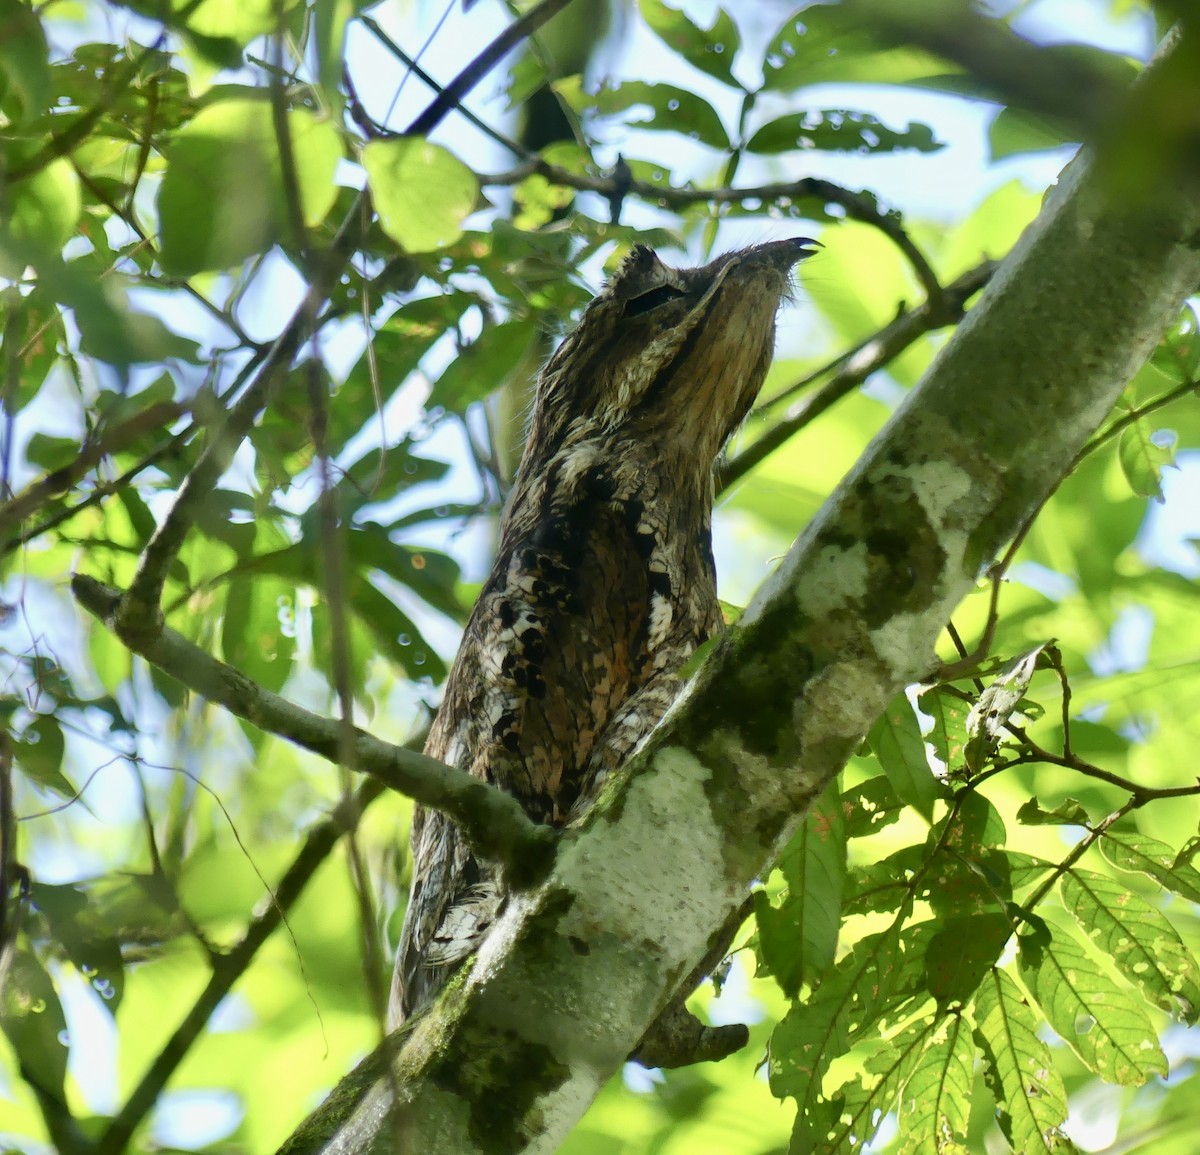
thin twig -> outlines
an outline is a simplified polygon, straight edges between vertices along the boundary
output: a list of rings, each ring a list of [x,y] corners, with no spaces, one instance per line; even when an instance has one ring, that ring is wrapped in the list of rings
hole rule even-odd
[[[615,196],[633,194],[662,207],[678,208],[700,203],[735,203],[751,199],[772,202],[784,200],[816,199],[825,204],[837,204],[852,218],[880,230],[905,254],[935,311],[939,309],[944,290],[927,260],[906,232],[896,214],[880,208],[870,195],[850,190],[826,180],[805,178],[792,182],[778,182],[750,188],[717,187],[708,189],[659,185],[647,182],[571,172],[535,156],[508,171],[480,176],[481,185],[501,187],[516,185],[533,175],[542,176],[551,183],[581,191],[594,192],[610,200]]]
[[[183,405],[173,402],[162,402],[151,406],[108,431],[94,434],[85,440],[71,461],[33,481],[21,492],[0,508],[0,537],[4,537],[8,530],[36,512],[46,501],[69,490],[106,457],[122,451],[148,433],[170,426],[187,410]]]
[[[459,769],[383,741],[356,728],[352,762],[358,769],[426,806],[445,813],[461,826],[465,836],[481,856],[505,865],[517,885],[526,885],[545,874],[557,836],[551,828],[533,824],[515,798]],[[221,662],[168,627],[155,636],[126,643],[132,650],[194,692],[265,731],[277,735],[332,762],[339,761],[340,723],[309,711],[261,687],[237,669]],[[78,602],[111,629],[123,599],[120,592],[81,574],[72,579],[72,590]]]
[[[134,1132],[157,1101],[166,1084],[205,1027],[213,1012],[248,968],[256,953],[280,924],[320,865],[325,862],[340,836],[355,826],[364,809],[384,791],[383,783],[368,778],[351,797],[342,800],[326,820],[310,830],[303,847],[275,889],[274,902],[253,920],[242,939],[226,954],[217,957],[208,984],[95,1145],[92,1155],[118,1155],[125,1150]]]
[[[392,40],[373,17],[368,14],[358,16],[358,22],[368,29],[384,47],[412,73],[435,93],[442,94],[445,90],[433,77],[420,67],[417,61]],[[369,138],[395,135],[383,125],[371,118],[359,100],[350,77],[346,72],[344,79],[347,86],[351,116]],[[532,157],[533,153],[518,142],[500,132],[488,124],[466,107],[459,104],[458,112],[477,129],[507,149],[515,155],[524,159]]]
[[[404,135],[428,135],[450,111],[461,106],[461,101],[505,56],[560,11],[569,5],[573,0],[542,0],[539,4],[508,27],[471,61],[408,128]]]

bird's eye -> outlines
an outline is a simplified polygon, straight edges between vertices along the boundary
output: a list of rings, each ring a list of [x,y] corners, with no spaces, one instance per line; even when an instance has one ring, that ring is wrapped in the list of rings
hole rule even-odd
[[[623,315],[629,317],[642,315],[660,306],[685,295],[683,291],[670,284],[664,284],[632,298],[625,304]]]

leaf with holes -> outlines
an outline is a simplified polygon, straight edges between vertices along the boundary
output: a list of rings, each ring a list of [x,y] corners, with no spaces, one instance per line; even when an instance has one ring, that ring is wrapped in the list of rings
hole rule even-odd
[[[740,37],[735,23],[727,12],[718,7],[712,27],[706,29],[695,23],[682,11],[669,7],[660,0],[639,0],[641,15],[648,26],[668,47],[682,56],[693,66],[723,82],[741,87],[732,75],[732,66],[741,44]]]
[[[834,783],[810,810],[802,827],[780,857],[779,867],[787,883],[787,892],[778,907],[771,904],[764,891],[755,892],[755,906],[759,935],[759,948],[766,967],[789,998],[795,998],[803,984],[820,979],[834,961],[841,915],[841,900],[846,869],[846,840],[840,800]]]
[[[860,1075],[841,1088],[832,1098],[838,1109],[837,1122],[820,1145],[814,1149],[824,1155],[856,1151],[871,1140],[889,1111],[893,1110],[899,1090],[919,1062],[924,1048],[936,1027],[936,1019],[929,1018],[916,1021],[897,1034],[886,1039],[863,1065],[870,1084]],[[793,1146],[793,1150],[810,1148]]]
[[[1047,642],[1014,657],[982,693],[967,718],[968,742],[964,757],[971,770],[980,770],[999,742],[1001,733],[1024,697],[1036,668],[1038,658]]]
[[[885,1013],[923,990],[924,955],[934,924],[921,923],[901,930],[899,918],[884,932],[861,939],[806,1003],[791,1010],[772,1034],[768,1067],[771,1089],[779,1097],[794,1097],[799,1105],[793,1140],[819,1142],[831,1126],[831,1101],[823,1094],[822,1083],[832,1061],[841,1055]]]
[[[975,1044],[969,1027],[960,1014],[952,1014],[945,1019],[912,1068],[900,1097],[898,1118],[900,1133],[903,1137],[902,1155],[967,1155],[966,1140],[974,1081]]]
[[[1001,1125],[1014,1149],[1026,1155],[1039,1152],[1061,1154],[1075,1149],[1061,1129],[1067,1117],[1066,1092],[1047,1046],[1037,1035],[1039,1021],[1026,1003],[1013,979],[1000,970],[992,969],[974,999],[974,1015],[977,1025],[976,1038],[988,1065],[984,1073],[1001,1115]]]
[[[1171,1013],[1179,1013],[1190,1024],[1200,1018],[1200,966],[1162,912],[1112,877],[1073,867],[1058,884],[1064,904],[1096,947],[1153,1003]]]
[[[847,838],[866,837],[898,821],[903,811],[904,804],[895,791],[885,774],[867,780],[849,788],[842,794],[842,804]]]
[[[936,140],[930,126],[912,121],[904,129],[891,129],[876,117],[861,111],[841,109],[819,109],[788,115],[764,124],[754,132],[747,146],[749,151],[761,154],[776,154],[794,151],[848,151],[863,154],[887,153],[906,150],[928,153],[940,150],[944,145]]]
[[[1189,864],[1176,862],[1175,852],[1165,843],[1135,831],[1121,830],[1108,830],[1100,840],[1100,850],[1108,861],[1118,868],[1147,874],[1163,886],[1191,902],[1200,903],[1200,871]]]
[[[1098,961],[1071,936],[1060,931],[1050,937],[1023,935],[1019,940],[1018,971],[1054,1030],[1070,1045],[1089,1068],[1109,1082],[1121,1085],[1139,1086],[1155,1075],[1167,1075],[1167,1062],[1157,1042],[1157,1035],[1141,1003],[1102,969]]]
[[[650,114],[639,113],[621,118],[627,125],[645,130],[669,132],[679,137],[688,137],[720,150],[729,150],[730,141],[719,115],[705,99],[687,90],[669,84],[627,81],[614,86],[602,85],[594,94],[584,91],[581,77],[571,77],[555,84],[555,89],[575,111],[585,115],[613,117],[637,108],[647,108]]]

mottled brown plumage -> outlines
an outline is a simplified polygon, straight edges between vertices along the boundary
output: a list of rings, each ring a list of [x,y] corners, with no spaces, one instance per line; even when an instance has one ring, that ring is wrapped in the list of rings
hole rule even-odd
[[[535,820],[561,825],[580,812],[603,780],[655,726],[679,690],[678,669],[721,626],[710,532],[715,457],[752,404],[772,357],[775,315],[794,263],[808,255],[812,242],[796,239],[748,248],[696,269],[668,270],[646,246],[636,246],[541,372],[526,452],[502,523],[496,562],[473,610],[425,751],[515,794]],[[428,1002],[485,934],[505,899],[495,868],[474,858],[455,826],[440,814],[417,809],[412,832],[413,887],[397,958],[391,1012],[394,1025]]]

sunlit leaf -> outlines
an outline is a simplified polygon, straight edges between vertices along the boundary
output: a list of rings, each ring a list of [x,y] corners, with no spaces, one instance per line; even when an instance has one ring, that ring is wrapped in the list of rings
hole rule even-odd
[[[826,1153],[856,1150],[873,1137],[889,1111],[894,1108],[896,1098],[901,1086],[921,1060],[922,1052],[936,1026],[936,1019],[919,1019],[896,1035],[887,1038],[865,1063],[866,1077],[860,1076],[840,1088],[835,1094],[838,1120],[817,1150]]]
[[[1170,446],[1159,444],[1156,438],[1157,430],[1147,419],[1138,419],[1129,424],[1121,433],[1118,442],[1118,457],[1127,480],[1134,493],[1140,496],[1163,499],[1161,479],[1162,468],[1173,463],[1174,453]]]
[[[1015,1150],[1026,1153],[1043,1152],[1063,1155],[1075,1148],[1061,1129],[1067,1118],[1066,1092],[1047,1046],[1037,1035],[1038,1019],[1029,1008],[1015,982],[1005,972],[994,969],[987,976],[974,1000],[974,1014],[977,1025],[977,1039],[984,1052],[986,1077],[1001,1115],[1001,1123]]]
[[[726,83],[738,84],[732,74],[732,65],[741,45],[739,33],[731,16],[723,9],[718,7],[713,23],[707,28],[696,23],[682,11],[668,6],[660,0],[639,0],[639,6],[643,20],[664,43],[698,69]]]
[[[175,135],[167,150],[168,164],[157,199],[161,230],[161,258],[165,271],[183,276],[232,266],[282,240],[293,240],[285,182],[294,178],[296,195],[305,226],[312,227],[322,221],[334,203],[338,191],[332,179],[343,149],[333,124],[299,108],[287,111],[286,120],[293,170],[286,174],[269,101],[258,99],[251,89],[244,98],[231,96],[209,104]]]
[[[371,141],[363,150],[362,159],[381,225],[387,234],[407,251],[414,253],[430,252],[444,247],[461,236],[463,220],[475,209],[479,185],[471,170],[446,149],[418,137]]]
[[[1096,958],[1067,934],[1055,932],[1049,940],[1022,935],[1018,959],[1020,975],[1057,1033],[1073,1047],[1085,1064],[1108,1082],[1123,1085],[1140,1085],[1155,1075],[1167,1075],[1167,1063],[1143,1005],[1103,970]]]
[[[897,796],[926,816],[931,815],[934,802],[942,795],[942,787],[930,768],[917,718],[907,698],[902,693],[892,700],[885,712],[868,734],[867,742],[883,768]]]
[[[794,998],[803,984],[819,979],[834,961],[841,915],[841,899],[845,869],[845,832],[840,800],[834,783],[810,810],[803,825],[781,856],[778,864],[788,889],[778,907],[771,904],[762,890],[754,894],[761,953],[767,967],[787,996]]]
[[[79,178],[68,160],[58,157],[23,179],[12,181],[5,190],[4,214],[0,216],[0,273],[15,278],[36,254],[45,257],[56,254],[73,234],[82,209]],[[9,160],[10,164],[20,161],[14,157]]]
[[[1200,966],[1163,913],[1118,881],[1105,875],[1075,867],[1062,876],[1059,886],[1065,907],[1074,915],[1084,933],[1130,982],[1136,984],[1147,998],[1166,1011],[1180,1014],[1190,1024],[1200,1017]]]
[[[967,765],[973,770],[981,769],[1000,741],[1005,727],[1025,696],[1037,665],[1038,658],[1044,648],[1044,644],[1035,647],[1015,657],[1000,671],[981,695],[967,717],[966,727],[969,738],[965,754]]]
[[[967,1155],[966,1139],[974,1080],[975,1045],[968,1025],[958,1013],[943,1019],[934,1039],[930,1041],[913,1066],[900,1098],[899,1117],[903,1155]]]
[[[1135,831],[1110,829],[1106,831],[1100,841],[1100,849],[1105,858],[1118,868],[1147,874],[1166,888],[1192,902],[1200,903],[1200,872],[1190,864],[1178,864],[1173,850],[1165,843]]]

